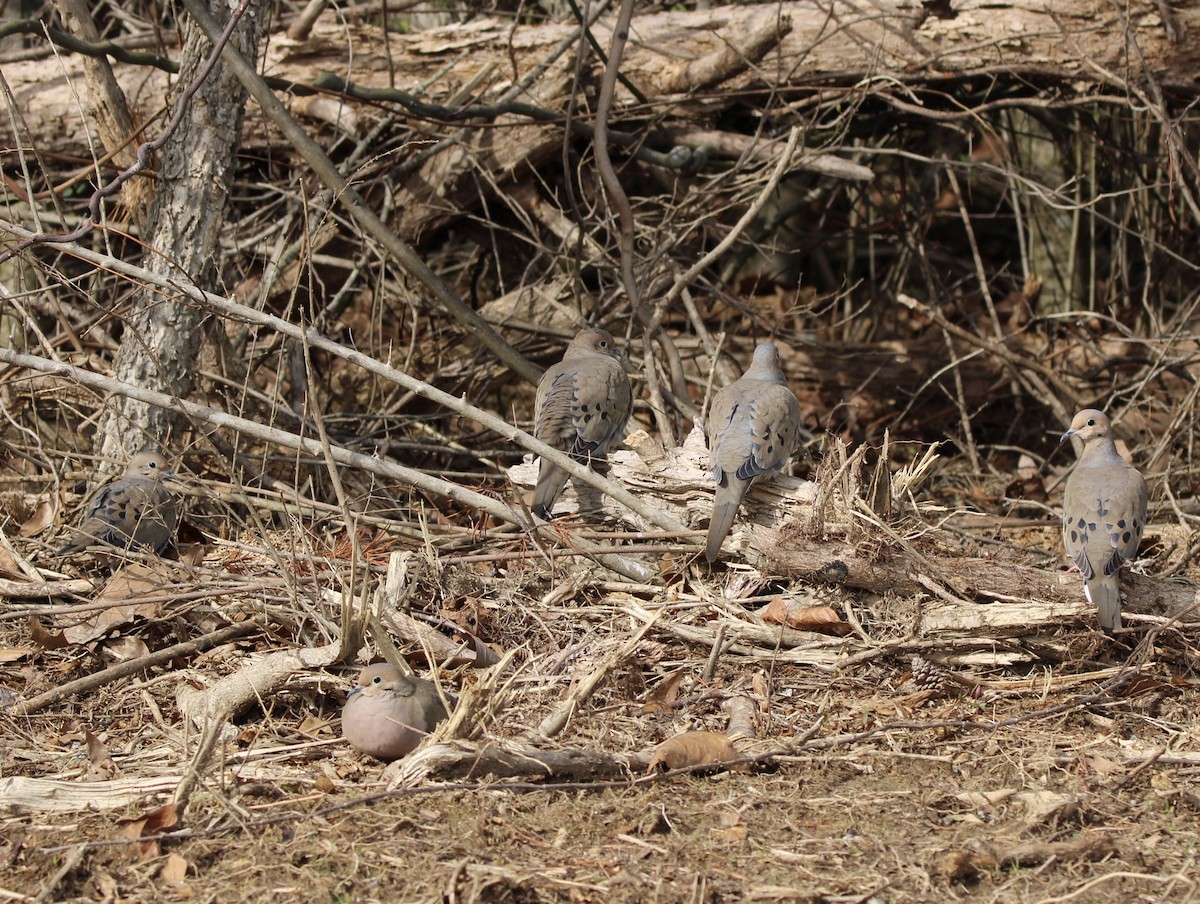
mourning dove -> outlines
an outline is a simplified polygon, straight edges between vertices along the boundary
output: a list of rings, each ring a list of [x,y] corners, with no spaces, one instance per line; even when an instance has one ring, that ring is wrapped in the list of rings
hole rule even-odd
[[[612,336],[605,330],[592,328],[580,332],[568,346],[561,362],[548,369],[539,382],[536,396],[534,434],[541,441],[568,454],[583,465],[604,456],[610,442],[622,433],[631,410],[632,390]],[[542,459],[532,509],[540,518],[549,519],[552,506],[569,478],[564,470]]]
[[[711,468],[717,486],[707,539],[706,556],[710,564],[718,557],[722,543],[731,528],[737,509],[750,486],[760,477],[777,475],[785,467],[798,441],[801,423],[799,404],[788,386],[782,370],[778,350],[774,344],[762,343],[756,348],[752,364],[742,377],[717,393],[710,412],[708,436]]]
[[[60,557],[84,550],[96,542],[121,548],[144,547],[161,553],[171,542],[179,517],[179,500],[163,485],[162,480],[179,480],[161,455],[153,452],[143,452],[132,458],[124,475],[101,487],[89,501],[84,518],[71,540],[57,552]]]
[[[1108,634],[1121,626],[1118,572],[1122,563],[1135,558],[1145,529],[1148,493],[1146,482],[1140,473],[1122,458],[1115,447],[1109,418],[1100,410],[1086,409],[1076,414],[1069,429],[1061,436],[1060,443],[1075,435],[1083,440],[1082,452],[1066,483],[1063,504],[1063,538],[1065,551],[1084,578],[1086,598],[1097,607],[1100,626]]]
[[[351,690],[342,712],[342,735],[358,751],[384,761],[397,759],[411,752],[448,714],[435,685],[428,681],[407,675],[392,665],[382,663],[366,667],[359,673],[357,685]]]

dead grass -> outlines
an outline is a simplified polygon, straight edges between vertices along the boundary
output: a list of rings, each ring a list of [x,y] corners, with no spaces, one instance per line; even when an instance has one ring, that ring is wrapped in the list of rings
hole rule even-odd
[[[1086,630],[1060,639],[1081,654],[1073,662],[1002,670],[920,668],[914,681],[909,661],[889,656],[840,672],[724,654],[710,683],[699,679],[707,652],[659,636],[648,638],[546,747],[640,752],[689,727],[723,729],[722,699],[745,693],[756,702],[759,738],[739,745],[745,754],[777,753],[743,773],[557,785],[476,775],[386,790],[393,771],[352,754],[336,737],[336,719],[347,671],[299,675],[238,718],[189,799],[180,830],[146,849],[121,838],[121,817],[141,818],[154,809],[152,796],[101,812],[8,812],[3,819],[4,891],[15,900],[143,899],[393,901],[665,901],[1196,900],[1200,893],[1190,870],[1197,846],[1194,736],[1185,663],[1151,662],[1140,684],[1091,700],[1121,663],[1122,649]],[[175,694],[180,684],[202,685],[241,666],[266,639],[260,636],[103,688],[43,714],[4,717],[3,775],[59,780],[83,790],[96,775],[83,732],[91,730],[111,755],[115,776],[145,786],[184,775],[200,740],[176,716]],[[533,582],[484,603],[498,638],[524,637],[525,657],[512,665],[501,706],[483,727],[485,740],[521,741],[632,630],[623,594],[589,581],[570,598],[541,605]],[[5,670],[7,686],[26,696],[96,665],[85,648],[37,652]],[[685,670],[677,695],[664,712],[643,713],[647,691],[675,669]],[[879,600],[880,635],[893,634],[903,600]],[[165,642],[173,624],[169,609],[141,630]],[[182,883],[170,884],[171,857],[187,861]],[[22,635],[10,620],[0,641],[13,649]],[[692,621],[702,607],[678,604],[671,616]],[[203,618],[203,607],[181,604],[187,619]],[[971,687],[947,678],[961,672],[972,677]],[[699,617],[721,619],[719,603]],[[796,740],[819,721],[815,736]]]

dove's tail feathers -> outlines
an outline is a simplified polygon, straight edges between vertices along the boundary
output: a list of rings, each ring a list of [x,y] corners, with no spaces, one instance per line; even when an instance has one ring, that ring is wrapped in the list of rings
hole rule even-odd
[[[568,479],[566,471],[542,460],[532,506],[533,513],[544,520],[549,520],[551,516],[551,510],[559,495],[565,486]]]
[[[706,557],[709,563],[714,563],[719,556],[722,544],[732,527],[738,508],[750,484],[730,479],[729,486],[718,486],[716,493],[707,536]]]
[[[92,541],[92,538],[86,537],[76,537],[56,551],[55,557],[65,557],[80,552],[88,547]]]
[[[120,541],[114,541],[111,530],[107,524],[91,519],[87,519],[79,527],[68,542],[55,553],[58,558],[76,554],[85,550],[94,545],[103,544],[118,545]]]
[[[1114,630],[1122,627],[1120,593],[1119,588],[1115,581],[1092,581],[1087,585],[1088,594],[1092,602],[1097,608],[1099,624],[1105,633],[1111,635]]]

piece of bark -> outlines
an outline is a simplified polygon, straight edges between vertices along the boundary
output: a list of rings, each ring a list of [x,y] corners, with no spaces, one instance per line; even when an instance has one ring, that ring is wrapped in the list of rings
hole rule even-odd
[[[463,742],[432,744],[397,764],[396,783],[407,784],[420,778],[433,778],[445,780],[490,776],[498,778],[522,777],[530,780],[591,781],[627,778],[644,773],[650,759],[646,753],[612,753],[600,750],[562,748],[550,749],[495,742],[474,745]]]

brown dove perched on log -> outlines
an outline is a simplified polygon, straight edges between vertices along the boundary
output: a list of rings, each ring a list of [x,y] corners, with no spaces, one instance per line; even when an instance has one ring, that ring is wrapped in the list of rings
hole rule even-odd
[[[435,685],[423,679],[407,675],[392,665],[382,663],[366,667],[360,673],[357,684],[351,691],[342,712],[342,736],[358,751],[384,761],[397,759],[411,752],[448,714]]]
[[[101,487],[89,501],[84,518],[70,541],[57,551],[59,556],[66,556],[83,550],[93,544],[101,543],[120,548],[143,547],[160,554],[171,542],[179,517],[178,499],[163,484],[163,480],[179,480],[161,455],[153,452],[143,452],[132,458],[124,475]]]
[[[718,557],[722,543],[729,532],[737,510],[748,489],[758,478],[775,476],[785,467],[799,439],[801,420],[799,404],[786,382],[776,345],[764,342],[756,348],[751,366],[742,377],[717,393],[710,411],[708,437],[711,468],[717,486],[707,538],[706,557],[711,564]]]
[[[536,392],[534,436],[584,465],[604,456],[610,443],[622,434],[633,404],[631,386],[612,336],[605,330],[594,328],[582,331],[570,342],[561,361],[548,369],[540,381]],[[532,507],[533,513],[544,519],[549,519],[551,510],[568,477],[566,471],[542,459]]]
[[[1141,474],[1120,456],[1113,441],[1110,419],[1098,409],[1085,409],[1076,414],[1069,429],[1061,436],[1060,443],[1076,435],[1084,442],[1082,452],[1066,483],[1063,504],[1063,540],[1066,553],[1083,577],[1086,598],[1097,607],[1099,623],[1106,634],[1121,626],[1118,572],[1122,563],[1135,558],[1145,529],[1148,495],[1147,484]]]

